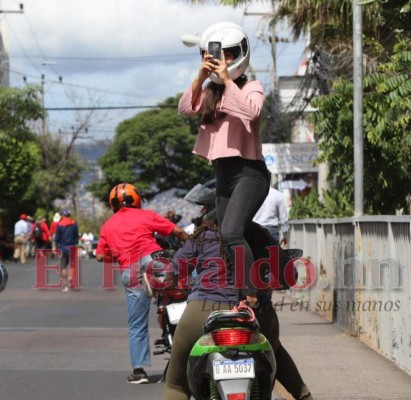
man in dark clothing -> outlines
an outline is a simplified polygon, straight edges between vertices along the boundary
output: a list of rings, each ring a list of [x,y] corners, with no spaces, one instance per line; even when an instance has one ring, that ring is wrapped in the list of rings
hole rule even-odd
[[[78,244],[79,232],[77,222],[70,218],[71,213],[67,210],[64,210],[61,214],[62,217],[57,226],[56,235],[56,243],[62,254],[60,269],[61,278],[63,283],[63,291],[69,291],[72,287],[73,278],[76,267],[76,264],[78,260]],[[69,277],[67,282],[67,268],[69,265]]]

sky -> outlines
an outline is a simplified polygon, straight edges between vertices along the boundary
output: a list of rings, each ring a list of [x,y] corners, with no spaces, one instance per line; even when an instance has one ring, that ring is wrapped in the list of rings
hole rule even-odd
[[[0,0],[0,11],[18,11],[20,2],[24,1],[24,14],[0,12],[0,26],[8,45],[10,77],[10,86],[21,87],[27,84],[41,84],[43,75],[45,108],[102,107],[136,107],[153,106],[185,90],[196,75],[200,64],[198,47],[185,47],[180,39],[183,34],[199,34],[212,23],[230,21],[241,25],[249,36],[251,47],[251,62],[258,78],[269,92],[271,85],[270,69],[272,64],[270,45],[266,39],[269,33],[267,17],[246,15],[244,11],[268,13],[271,9],[270,2],[257,2],[252,6],[235,8],[222,6],[213,1],[200,5],[193,5],[183,0]],[[89,117],[91,126],[82,134],[83,140],[96,139],[112,139],[117,125],[122,121],[133,116],[145,108],[117,110],[85,111],[48,111],[47,127],[51,131],[68,137],[72,129]],[[277,43],[277,72],[279,76],[294,75],[303,56],[304,39],[292,43]],[[280,26],[277,30],[279,36],[292,39],[285,28]]]

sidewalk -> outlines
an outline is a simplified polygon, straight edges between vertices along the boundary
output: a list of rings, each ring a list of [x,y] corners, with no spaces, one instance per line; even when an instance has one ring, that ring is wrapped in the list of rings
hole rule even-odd
[[[370,348],[359,339],[348,335],[340,328],[315,313],[297,308],[295,303],[292,312],[291,307],[294,300],[282,292],[275,292],[273,296],[273,304],[283,304],[282,309],[276,308],[280,322],[280,339],[283,345],[291,355],[296,363],[305,382],[309,388],[315,400],[358,399],[378,400],[383,399],[392,399],[411,400],[411,376],[400,369],[392,362]],[[284,390],[280,384],[276,384],[276,389],[272,399],[292,399]]]

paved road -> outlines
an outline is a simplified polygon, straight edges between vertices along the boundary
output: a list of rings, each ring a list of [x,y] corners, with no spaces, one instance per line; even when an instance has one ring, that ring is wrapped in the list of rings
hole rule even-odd
[[[132,385],[125,383],[130,370],[128,347],[127,322],[124,294],[118,276],[116,281],[120,287],[116,290],[106,290],[98,288],[102,283],[102,274],[101,265],[94,260],[83,260],[81,264],[81,283],[84,289],[76,292],[63,292],[59,290],[40,290],[31,288],[35,281],[34,259],[25,264],[5,263],[9,273],[9,282],[5,291],[0,294],[0,399],[5,400],[18,400],[57,399],[61,400],[106,399],[162,399],[163,384],[157,383],[166,364],[163,356],[153,356],[152,367],[148,369],[151,385]],[[150,317],[150,332],[152,342],[161,332],[157,326],[155,309],[153,305]],[[48,282],[52,283],[58,280],[55,272],[49,271]]]
[[[26,265],[7,263],[10,278],[6,290],[0,294],[0,400],[78,400],[95,400],[162,399],[163,384],[157,382],[166,364],[163,356],[153,356],[152,367],[148,370],[151,381],[150,385],[130,385],[125,382],[130,371],[128,349],[127,321],[124,294],[117,276],[118,290],[104,290],[98,288],[102,283],[102,265],[92,260],[82,261],[81,283],[84,287],[82,291],[64,293],[58,290],[37,290],[31,288],[35,279],[34,261]],[[316,400],[362,399],[371,400],[411,400],[411,376],[398,368],[391,362],[368,347],[358,339],[345,334],[338,326],[329,323],[319,316],[305,310],[293,311],[291,305],[293,301],[282,293],[276,293],[272,299],[275,304],[284,303],[278,312],[281,328],[281,340],[293,357]],[[156,320],[154,306],[150,318],[150,333],[152,341],[161,335]],[[279,399],[280,395],[289,398],[279,385],[272,398]],[[50,272],[48,278],[51,283],[57,279],[54,272]]]

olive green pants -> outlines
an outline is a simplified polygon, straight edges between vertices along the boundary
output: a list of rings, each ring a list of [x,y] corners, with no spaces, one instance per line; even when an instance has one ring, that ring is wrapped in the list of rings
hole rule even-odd
[[[211,311],[232,309],[231,305],[224,303],[218,303],[207,301],[191,301],[188,304],[177,326],[173,340],[173,344],[170,361],[166,377],[166,383],[164,400],[189,400],[191,395],[188,385],[186,374],[186,368],[190,352],[195,343],[201,335],[205,320],[206,320]],[[275,353],[277,364],[276,378],[293,397],[297,400],[308,400],[312,399],[310,392],[304,383],[296,366],[291,357],[279,341],[279,324],[277,315],[271,304],[263,304],[256,312],[256,316],[260,325],[261,331],[268,339]]]

